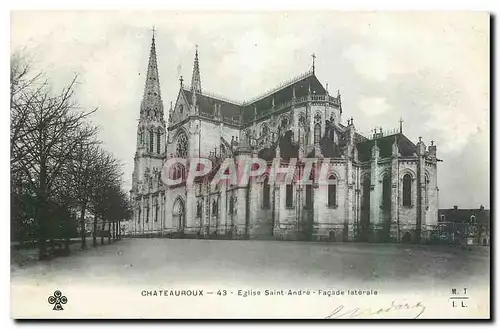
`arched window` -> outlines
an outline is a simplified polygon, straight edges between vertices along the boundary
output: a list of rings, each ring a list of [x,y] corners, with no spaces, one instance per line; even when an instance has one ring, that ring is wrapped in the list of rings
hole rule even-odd
[[[334,183],[336,182],[332,182],[328,184],[328,207],[333,208],[337,207],[337,184]],[[328,178],[329,181],[335,179],[335,177],[334,175],[330,175]]]
[[[267,136],[269,132],[269,128],[268,128],[267,124],[263,123],[265,124],[262,124],[261,129],[261,136]]]
[[[199,201],[197,203],[197,208],[196,217],[202,217],[202,203],[203,202]]]
[[[305,188],[306,193],[305,200],[305,209],[313,209],[313,185],[312,185],[314,182],[314,169],[313,167],[309,176],[309,181],[311,182],[307,183],[307,184]]]
[[[160,154],[161,140],[161,134],[159,130],[157,133],[157,153]]]
[[[430,180],[428,176],[426,174],[425,177],[425,190],[424,188],[425,194],[425,205],[427,210],[429,206],[429,195],[428,197],[429,192],[429,188]]]
[[[319,143],[320,139],[321,131],[321,126],[318,122],[314,127],[314,143]]]
[[[188,154],[188,142],[187,137],[185,133],[181,133],[178,137],[176,147],[177,155],[182,158],[186,158]]]
[[[361,209],[366,211],[369,215],[370,203],[371,181],[370,178],[366,178],[363,180],[362,187],[362,194],[361,205]]]
[[[150,135],[149,142],[149,152],[153,152],[153,131],[150,131],[149,137]]]
[[[218,213],[218,204],[217,200],[214,199],[212,203],[212,215],[216,216]]]
[[[149,221],[149,209],[150,211],[149,206],[149,204],[147,204],[146,209],[146,218],[145,222],[148,223]]]
[[[411,201],[411,197],[412,193],[411,188],[412,190],[412,179],[410,175],[411,174],[405,174],[403,177],[403,206],[407,207],[411,207],[412,206]]]
[[[293,185],[291,184],[287,184],[286,187],[286,197],[285,195],[286,208],[292,208],[293,206]]]
[[[159,221],[158,220],[159,206],[159,205],[157,200],[155,203],[155,222]]]
[[[289,122],[288,117],[286,116],[282,116],[280,124],[280,132],[282,133],[288,130]]]
[[[301,145],[305,145],[307,142],[306,136],[307,138],[306,131],[306,119],[304,115],[301,115],[299,118],[298,122],[299,124],[298,134],[299,134],[298,138],[299,142]]]
[[[383,178],[382,183],[382,209],[387,212],[390,212],[391,208],[391,200],[392,202],[391,195],[391,183],[390,176],[386,174]]]
[[[232,214],[230,215],[234,214],[234,198],[232,195],[229,200],[229,214]]]
[[[269,178],[266,176],[263,183],[262,207],[265,209],[269,209],[270,207],[270,191]]]

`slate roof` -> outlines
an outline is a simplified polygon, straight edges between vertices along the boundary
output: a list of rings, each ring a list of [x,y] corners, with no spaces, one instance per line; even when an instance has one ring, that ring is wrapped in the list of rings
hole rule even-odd
[[[467,223],[470,221],[470,217],[473,215],[475,216],[477,221],[487,227],[491,226],[490,225],[490,209],[458,209],[452,208],[450,209],[438,209],[438,221],[440,222],[442,221],[458,223]],[[444,218],[440,217],[444,214]]]
[[[205,92],[197,93],[197,102],[200,112],[213,117],[215,110],[215,104],[220,104],[220,113],[223,118],[226,117],[234,120],[242,118],[242,124],[253,120],[256,112],[258,116],[264,115],[272,109],[273,97],[275,108],[283,104],[289,102],[293,99],[293,88],[295,88],[295,97],[298,98],[307,96],[310,88],[312,95],[326,95],[326,90],[312,71],[306,73],[281,85],[277,88],[263,95],[243,103],[234,102]],[[183,87],[182,90],[189,104],[192,105],[192,92],[189,87]]]
[[[416,151],[416,145],[403,134],[401,133],[384,136],[376,139],[379,150],[379,155],[381,158],[388,157],[392,155],[392,144],[394,143],[394,139],[397,138],[398,145],[401,156],[413,156]],[[358,157],[360,161],[367,161],[371,159],[371,150],[375,142],[375,139],[365,139],[357,142],[356,146],[358,150]],[[360,136],[356,136],[357,141],[359,137]]]
[[[293,99],[293,88],[295,88],[295,97],[298,98],[307,96],[310,88],[313,95],[326,95],[326,90],[311,70],[305,74],[287,83],[280,86],[280,87],[250,101],[245,103],[242,107],[242,119],[243,123],[251,121],[254,119],[255,109],[258,116],[267,114],[267,112],[271,110],[273,98],[275,107],[290,101]]]
[[[239,118],[241,111],[241,106],[237,104],[221,99],[215,97],[204,93],[200,94],[197,93],[196,97],[198,106],[200,112],[210,115],[214,115],[215,108],[215,104],[219,104],[220,108],[220,115],[223,117],[227,117],[233,119]],[[192,92],[187,89],[183,89],[184,94],[189,104],[192,105]]]

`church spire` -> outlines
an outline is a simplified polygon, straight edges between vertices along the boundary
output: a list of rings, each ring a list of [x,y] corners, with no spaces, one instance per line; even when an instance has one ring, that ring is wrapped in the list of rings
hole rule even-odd
[[[145,85],[144,90],[143,98],[141,104],[141,116],[147,116],[151,115],[156,116],[163,116],[163,105],[161,97],[156,51],[155,42],[155,36],[154,34],[155,30],[153,27],[153,33],[148,66]]]
[[[199,65],[198,52],[198,47],[196,44],[196,49],[194,63],[192,78],[191,87],[191,91],[194,91],[198,93],[201,93],[201,81]]]

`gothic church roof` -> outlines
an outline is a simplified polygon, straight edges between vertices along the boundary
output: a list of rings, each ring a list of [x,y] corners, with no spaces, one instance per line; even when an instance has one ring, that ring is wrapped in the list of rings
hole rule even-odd
[[[417,149],[415,144],[410,140],[402,133],[395,133],[397,134],[388,135],[371,139],[366,139],[363,141],[357,142],[356,146],[358,149],[358,156],[360,161],[369,161],[372,156],[372,148],[376,141],[379,148],[379,155],[381,158],[388,157],[392,155],[392,146],[396,138],[399,150],[400,156],[412,156],[416,153]]]

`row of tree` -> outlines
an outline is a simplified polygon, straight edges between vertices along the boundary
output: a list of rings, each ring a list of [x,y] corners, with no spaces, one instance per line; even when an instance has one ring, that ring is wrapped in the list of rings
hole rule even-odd
[[[11,96],[10,157],[11,167],[11,236],[14,241],[38,243],[39,259],[50,257],[59,243],[64,242],[64,251],[69,252],[70,239],[80,233],[82,249],[86,248],[87,227],[86,220],[89,214],[93,215],[93,245],[96,246],[98,235],[104,243],[104,236],[118,238],[120,221],[129,218],[130,214],[127,195],[122,188],[122,172],[120,163],[113,155],[104,149],[97,136],[98,128],[90,123],[89,117],[97,110],[86,111],[80,108],[75,100],[76,75],[61,92],[53,92],[50,82],[42,73],[34,74],[29,61],[19,54],[13,54],[11,58],[10,92]]]

